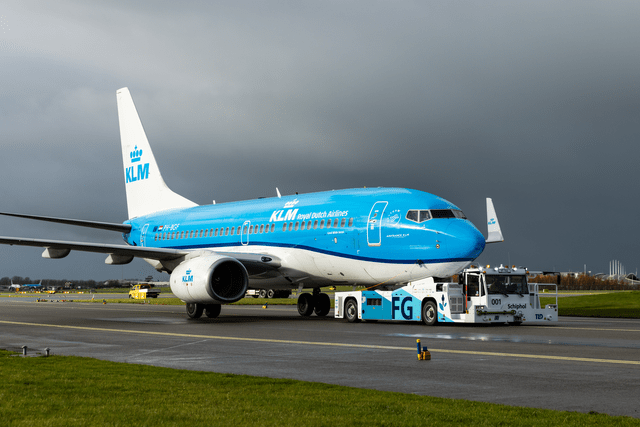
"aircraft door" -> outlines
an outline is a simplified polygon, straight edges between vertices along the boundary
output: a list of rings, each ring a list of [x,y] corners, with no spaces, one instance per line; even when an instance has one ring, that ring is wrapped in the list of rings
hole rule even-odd
[[[377,201],[373,206],[371,210],[368,218],[367,227],[367,241],[369,246],[381,246],[381,232],[382,218],[385,210],[389,202],[383,201]]]
[[[248,220],[243,223],[243,224],[241,228],[241,234],[240,238],[241,244],[245,246],[249,244],[249,230],[251,226],[251,222]]]
[[[145,245],[145,235],[149,226],[149,224],[145,224],[142,229],[140,236],[140,246],[144,247]]]

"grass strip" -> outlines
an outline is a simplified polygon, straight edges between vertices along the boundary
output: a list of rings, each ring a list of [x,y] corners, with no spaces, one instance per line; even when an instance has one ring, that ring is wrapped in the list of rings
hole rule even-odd
[[[8,426],[119,426],[132,425],[165,426],[170,425],[209,426],[213,425],[308,426],[351,426],[425,425],[454,426],[464,425],[483,426],[600,426],[640,426],[640,420],[628,417],[526,408],[477,402],[362,389],[301,381],[191,371],[112,362],[70,356],[20,357],[0,350],[0,378],[4,379],[0,393],[0,424]]]
[[[594,295],[563,297],[558,299],[558,312],[560,316],[601,317],[606,318],[640,318],[640,291],[631,291],[629,292],[619,292]],[[541,305],[551,304],[555,304],[555,298],[541,297]]]

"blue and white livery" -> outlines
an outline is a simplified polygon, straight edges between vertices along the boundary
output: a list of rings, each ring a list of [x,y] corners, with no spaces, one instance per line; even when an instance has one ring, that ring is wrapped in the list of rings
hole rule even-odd
[[[300,315],[327,315],[330,309],[330,298],[319,290],[323,287],[338,285],[361,285],[400,284],[455,274],[475,259],[485,248],[485,238],[454,204],[437,196],[421,191],[401,188],[361,188],[286,196],[244,201],[200,206],[169,189],[164,182],[128,89],[117,90],[117,95],[128,217],[124,224],[118,224],[17,214],[8,215],[121,232],[127,245],[116,245],[21,238],[0,237],[0,243],[44,247],[43,257],[61,258],[76,250],[104,253],[108,264],[124,264],[136,257],[143,258],[159,271],[170,273],[171,291],[187,304],[187,314],[195,319],[203,314],[215,318],[220,312],[220,305],[241,300],[248,289],[312,289],[313,293],[302,293],[297,301]],[[488,242],[502,240],[492,203]]]

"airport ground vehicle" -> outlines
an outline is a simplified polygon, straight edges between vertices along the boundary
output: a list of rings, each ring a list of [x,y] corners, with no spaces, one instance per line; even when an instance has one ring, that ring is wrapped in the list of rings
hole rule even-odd
[[[518,324],[558,320],[557,299],[557,285],[528,283],[526,269],[513,267],[478,268],[473,266],[462,271],[457,282],[435,280],[428,278],[393,289],[383,290],[369,290],[346,292],[336,292],[334,317],[345,318],[350,322],[356,322],[362,320],[392,320],[421,321],[427,325],[433,325],[439,322],[448,323],[505,323]],[[549,304],[545,307],[541,307],[539,295],[542,286],[555,288],[556,304]]]
[[[129,298],[138,299],[157,298],[161,291],[153,288],[153,285],[149,284],[138,284],[133,286],[129,292]]]

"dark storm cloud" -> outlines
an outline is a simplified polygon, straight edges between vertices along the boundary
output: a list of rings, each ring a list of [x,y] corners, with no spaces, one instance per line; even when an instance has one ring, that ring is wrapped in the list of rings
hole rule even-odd
[[[113,221],[125,220],[126,210],[114,91],[129,86],[166,182],[176,191],[201,204],[275,195],[275,187],[286,193],[368,186],[410,187],[435,193],[459,205],[484,233],[484,197],[493,197],[507,242],[489,246],[480,259],[484,263],[510,262],[540,268],[605,271],[611,258],[619,259],[632,271],[637,267],[637,164],[640,114],[637,3],[631,2],[325,2],[130,3],[126,2],[9,2],[2,16],[0,92],[3,210]],[[66,261],[41,260],[36,249],[0,248],[5,275],[100,278],[153,272],[141,262],[122,268],[103,266],[100,256],[72,254]],[[0,218],[0,234],[119,242],[119,235]]]

